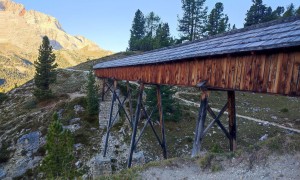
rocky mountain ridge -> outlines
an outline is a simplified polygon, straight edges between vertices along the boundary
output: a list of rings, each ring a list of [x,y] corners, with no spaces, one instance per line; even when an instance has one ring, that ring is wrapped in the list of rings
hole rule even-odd
[[[3,79],[5,83],[0,86],[0,92],[6,92],[17,86],[21,85],[32,78],[34,73],[34,68],[33,64],[38,56],[38,49],[42,41],[42,37],[46,35],[48,37],[56,55],[56,61],[61,68],[74,66],[90,59],[94,59],[109,55],[113,52],[101,49],[98,45],[82,36],[74,36],[67,33],[57,19],[49,15],[33,10],[26,10],[24,5],[8,0],[0,0],[0,79]]]
[[[26,10],[24,6],[21,4],[16,3],[10,0],[0,0],[0,30],[0,43],[9,43],[18,46],[26,51],[35,53],[40,44],[42,36],[47,35],[51,41],[51,44],[55,50],[67,49],[68,50],[77,50],[82,48],[89,47],[89,50],[93,51],[102,50],[95,43],[89,40],[82,36],[73,36],[66,33],[57,19],[53,17],[34,10]]]

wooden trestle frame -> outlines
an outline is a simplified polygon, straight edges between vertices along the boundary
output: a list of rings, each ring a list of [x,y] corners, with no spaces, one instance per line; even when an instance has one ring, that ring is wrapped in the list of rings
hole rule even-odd
[[[195,135],[192,152],[191,156],[194,157],[199,155],[201,147],[201,143],[204,137],[210,128],[216,123],[221,129],[229,140],[230,147],[230,151],[235,151],[236,149],[236,121],[235,100],[235,92],[233,91],[228,91],[228,101],[223,107],[218,114],[219,115],[216,115],[208,104],[208,95],[206,85],[205,87],[206,82],[202,82],[197,85],[200,89],[202,91],[198,117],[196,126]],[[229,133],[224,126],[220,121],[221,116],[222,116],[227,109],[228,109],[229,127]],[[206,119],[207,112],[209,113],[214,120],[208,124],[206,128],[204,130],[204,127]]]
[[[126,118],[129,122],[132,131],[129,155],[128,158],[127,167],[130,168],[132,164],[133,153],[136,149],[137,145],[143,134],[146,127],[149,124],[159,144],[162,149],[163,156],[166,160],[167,156],[167,150],[165,132],[164,124],[163,111],[161,99],[161,92],[160,85],[156,85],[157,99],[158,100],[157,107],[152,107],[152,110],[149,115],[143,103],[144,83],[140,83],[139,88],[137,104],[135,112],[135,115],[133,115],[132,101],[131,97],[132,97],[131,89],[129,85],[129,81],[126,82],[127,89],[127,93],[122,102],[117,93],[117,80],[113,80],[113,86],[104,80],[103,81],[102,100],[104,100],[104,96],[109,90],[112,94],[112,98],[110,112],[109,120],[108,120],[106,136],[103,155],[105,157],[107,153],[108,141],[111,129],[113,126],[118,114],[122,108],[123,112],[124,111]],[[158,119],[160,127],[161,132],[161,136],[160,138],[154,127],[153,121],[151,117],[153,113],[157,108],[159,115],[159,119]],[[138,135],[137,133],[138,125],[140,121],[141,117],[141,112],[143,112],[146,117],[146,122]],[[117,114],[113,117],[113,107],[117,100],[118,108]],[[128,98],[129,104],[129,111],[130,115],[128,115],[125,109],[124,104]],[[107,88],[105,91],[105,86]]]
[[[237,131],[236,124],[235,91],[241,91],[289,96],[300,96],[300,33],[299,28],[300,20],[299,16],[294,18],[285,19],[274,21],[264,24],[230,32],[224,34],[201,40],[152,51],[145,53],[125,57],[106,62],[101,62],[93,67],[96,76],[100,78],[114,79],[114,85],[104,84],[108,86],[107,90],[103,89],[102,100],[106,91],[113,91],[112,105],[108,124],[104,155],[106,155],[108,139],[111,128],[113,126],[115,119],[112,115],[114,102],[118,102],[121,109],[125,110],[124,105],[125,99],[122,103],[116,92],[117,85],[116,80],[126,80],[129,88],[129,81],[139,81],[139,93],[135,115],[133,115],[132,105],[130,105],[130,115],[125,114],[130,123],[132,130],[131,146],[128,162],[128,167],[131,167],[132,155],[148,123],[153,131],[163,151],[164,158],[167,158],[167,151],[163,116],[161,103],[160,85],[180,86],[189,87],[198,87],[201,91],[199,114],[196,123],[195,138],[192,151],[192,156],[199,155],[203,138],[210,128],[215,124],[219,126],[229,140],[230,150],[232,151],[236,150],[236,135]],[[153,121],[151,121],[152,112],[148,114],[142,100],[142,94],[146,85],[156,85],[157,89],[158,109],[160,115],[159,121],[162,137],[159,137],[153,127]],[[214,90],[227,91],[227,101],[218,114],[214,112],[208,103],[208,91],[216,91]],[[147,122],[137,138],[137,130],[141,112],[146,115]],[[228,128],[220,122],[220,118],[227,109],[228,115]],[[207,113],[214,119],[205,126]],[[126,98],[131,102],[131,94],[127,92]]]
[[[129,81],[126,81],[127,93],[121,102],[119,95],[120,96],[117,92],[117,80],[113,80],[113,83],[109,83],[103,78],[102,100],[104,100],[104,96],[109,90],[112,94],[112,98],[111,103],[110,114],[108,122],[105,142],[103,156],[105,157],[107,153],[108,141],[111,129],[116,121],[117,115],[121,110],[123,110],[132,130],[130,149],[128,157],[127,167],[130,168],[132,165],[133,152],[136,150],[137,145],[141,138],[147,125],[149,124],[162,150],[163,156],[166,160],[167,156],[167,149],[166,142],[165,129],[161,96],[161,90],[160,85],[156,85],[157,99],[157,107],[151,107],[153,108],[150,114],[146,111],[145,105],[143,103],[144,83],[139,83],[139,88],[137,104],[135,112],[135,115],[133,115],[132,101],[131,97],[132,97],[131,89],[129,85]],[[208,90],[206,86],[205,87],[206,82],[202,82],[197,85],[202,92],[198,117],[196,126],[195,135],[191,157],[199,155],[201,147],[201,143],[204,137],[207,133],[210,128],[216,123],[221,129],[229,140],[230,144],[230,150],[235,152],[236,148],[236,122],[235,99],[235,91],[228,91],[228,101],[223,107],[217,115],[216,115],[208,104]],[[151,117],[156,108],[157,108],[159,115],[159,120],[158,118],[161,134],[160,138],[154,127]],[[223,124],[219,121],[221,117],[228,108],[229,130],[227,131]],[[141,112],[143,112],[146,117],[146,122],[140,131],[139,136],[137,133],[138,125],[141,119]],[[208,124],[206,128],[204,128],[207,112],[209,113],[214,120]],[[118,108],[117,113],[113,118],[113,108],[115,103],[118,103]],[[129,116],[127,113],[124,106],[126,99],[129,103]]]

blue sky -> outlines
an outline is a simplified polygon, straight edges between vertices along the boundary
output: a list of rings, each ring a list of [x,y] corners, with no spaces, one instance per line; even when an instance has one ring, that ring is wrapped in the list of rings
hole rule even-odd
[[[182,12],[181,7],[181,0],[88,0],[84,1],[72,0],[13,0],[17,2],[24,4],[27,10],[33,9],[56,17],[60,22],[64,30],[70,34],[75,35],[82,35],[95,42],[102,48],[114,51],[114,52],[125,51],[128,44],[130,34],[130,30],[135,11],[139,8],[145,15],[152,11],[161,17],[162,21],[170,23],[171,35],[177,37],[178,35],[177,27],[178,23],[177,19],[177,15],[181,16]],[[243,26],[245,15],[252,3],[252,0],[206,0],[206,6],[211,10],[216,2],[222,2],[224,5],[224,11],[229,17],[230,24],[236,24],[237,28],[242,28]],[[264,4],[272,7],[273,9],[280,5],[285,7],[293,2],[296,7],[300,6],[300,1],[292,0],[263,0]]]

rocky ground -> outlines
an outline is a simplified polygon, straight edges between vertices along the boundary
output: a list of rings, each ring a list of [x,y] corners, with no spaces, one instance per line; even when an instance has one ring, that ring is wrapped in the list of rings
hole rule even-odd
[[[297,130],[298,126],[299,99],[295,98],[279,97],[274,98],[280,106],[275,108],[273,104],[258,103],[260,98],[272,102],[272,97],[250,94],[237,94],[237,112],[245,117],[238,117],[238,153],[228,155],[228,141],[217,126],[213,126],[205,138],[202,147],[204,154],[197,159],[186,160],[190,155],[194,134],[195,120],[197,116],[197,100],[199,93],[193,88],[188,89],[177,88],[178,93],[175,97],[181,105],[182,119],[178,122],[166,121],[166,131],[169,161],[163,163],[161,150],[150,128],[146,128],[145,132],[137,146],[137,150],[134,155],[134,165],[140,165],[146,163],[138,173],[134,172],[127,179],[142,177],[144,179],[165,179],[169,176],[173,179],[181,179],[206,178],[217,179],[228,174],[235,178],[251,179],[256,177],[268,179],[279,178],[293,179],[300,173],[296,168],[292,169],[292,166],[299,167],[297,154],[300,150]],[[130,127],[123,113],[118,119],[112,129],[109,140],[107,157],[103,158],[104,143],[106,135],[106,123],[111,101],[111,93],[106,94],[105,101],[100,101],[100,109],[99,118],[90,119],[84,115],[86,90],[85,85],[87,81],[87,71],[75,70],[64,70],[59,70],[57,83],[53,85],[52,89],[56,96],[53,100],[37,104],[32,95],[33,82],[29,82],[22,86],[8,93],[8,99],[0,105],[0,179],[7,179],[19,177],[38,178],[38,167],[45,154],[44,144],[48,125],[51,121],[51,117],[54,112],[58,112],[64,127],[72,131],[75,138],[74,150],[76,161],[77,170],[81,172],[83,178],[97,178],[101,176],[121,173],[122,179],[128,177],[120,171],[125,168],[127,159],[131,133]],[[210,104],[215,108],[219,110],[225,97],[221,94],[211,94]],[[261,117],[262,122],[249,119],[255,113]],[[221,120],[225,125],[228,119],[224,115]],[[144,124],[145,119],[141,120],[139,130]],[[155,130],[159,133],[159,125],[154,125]],[[279,149],[278,154],[269,153]],[[171,161],[177,157],[184,160]],[[275,170],[279,166],[288,167]],[[117,104],[114,108],[114,115],[117,109]],[[263,151],[263,147],[267,147],[268,151]],[[213,163],[207,163],[207,158]],[[98,80],[99,87],[103,87]],[[281,151],[281,147],[287,148]],[[258,159],[264,159],[261,163]],[[289,110],[280,111],[285,108]],[[269,157],[267,161],[264,157]],[[272,123],[279,124],[275,126]]]
[[[193,162],[186,162],[174,165],[169,166],[155,167],[150,168],[139,174],[139,178],[147,180],[162,180],[166,179],[181,180],[190,180],[209,179],[213,180],[222,179],[227,179],[238,180],[243,179],[247,180],[258,179],[293,179],[295,180],[300,178],[300,154],[296,154],[294,155],[283,155],[277,156],[273,155],[269,157],[265,163],[256,164],[250,169],[245,163],[241,163],[237,165],[234,164],[235,158],[232,158],[229,162],[227,160],[224,168],[215,172],[210,171],[206,170],[202,170],[197,163]]]

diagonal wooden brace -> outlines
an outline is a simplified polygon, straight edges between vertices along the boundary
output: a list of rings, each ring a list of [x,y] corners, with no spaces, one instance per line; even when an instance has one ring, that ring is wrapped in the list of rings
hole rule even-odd
[[[217,117],[209,105],[208,104],[207,110],[211,116],[215,119],[218,119],[216,121],[216,122],[221,129],[223,131],[227,138],[230,138],[230,136],[227,130],[226,129]],[[226,108],[228,105],[228,103],[225,104],[227,105]],[[225,107],[224,105],[223,109]]]
[[[226,103],[219,113],[209,125],[207,126],[202,135],[204,137],[208,131],[215,123],[219,121],[220,123],[220,120],[219,120],[226,110],[228,106],[228,103]],[[210,108],[208,104],[208,109]]]

